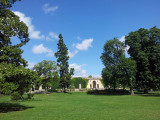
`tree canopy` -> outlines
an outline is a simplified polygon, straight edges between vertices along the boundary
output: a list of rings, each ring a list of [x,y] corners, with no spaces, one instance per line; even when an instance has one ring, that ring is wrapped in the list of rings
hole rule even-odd
[[[33,70],[36,71],[38,76],[40,77],[41,81],[38,81],[41,83],[38,83],[39,85],[42,84],[45,88],[45,89],[49,90],[47,89],[52,86],[52,83],[53,77],[55,73],[56,71],[57,73],[57,68],[56,63],[55,61],[47,60],[49,61],[45,60],[42,60],[44,61],[40,62],[33,67]]]
[[[143,89],[146,94],[149,89],[155,89],[160,88],[160,51],[160,29],[154,27],[150,29],[148,29],[140,28],[140,29],[134,32],[130,32],[129,35],[126,36],[126,45],[128,45],[130,47],[128,51],[128,52],[132,58],[136,61],[137,68],[136,77],[136,83],[138,88]]]
[[[104,83],[106,87],[110,87],[109,86],[115,89],[117,87],[121,85],[124,87],[127,86],[129,86],[131,90],[131,94],[133,94],[133,86],[135,75],[136,68],[135,63],[131,58],[125,58],[125,47],[124,43],[120,41],[116,38],[112,39],[114,40],[110,40],[105,43],[103,52],[101,57],[102,61],[105,66],[105,68],[103,68],[102,73],[103,83]]]

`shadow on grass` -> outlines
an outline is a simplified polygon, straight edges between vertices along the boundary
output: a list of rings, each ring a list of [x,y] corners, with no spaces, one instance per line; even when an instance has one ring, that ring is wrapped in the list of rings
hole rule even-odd
[[[142,92],[135,92],[135,95],[143,96],[148,97],[160,97],[160,94],[155,92],[150,92],[152,93],[145,94]]]
[[[22,111],[30,108],[34,108],[35,107],[30,107],[22,105],[21,105],[18,103],[0,103],[0,113],[4,113],[18,111]]]

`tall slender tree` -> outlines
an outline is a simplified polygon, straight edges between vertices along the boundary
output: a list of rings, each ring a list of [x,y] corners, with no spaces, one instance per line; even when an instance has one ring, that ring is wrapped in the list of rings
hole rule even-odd
[[[71,75],[73,75],[74,69],[72,68],[71,67],[70,72],[68,68],[69,68],[68,59],[69,61],[68,50],[68,49],[65,44],[63,40],[63,38],[61,34],[59,34],[59,40],[57,46],[58,44],[58,50],[55,54],[55,55],[57,59],[57,65],[59,68],[60,81],[60,85],[62,88],[62,92],[65,92],[65,88],[69,86],[71,82]]]

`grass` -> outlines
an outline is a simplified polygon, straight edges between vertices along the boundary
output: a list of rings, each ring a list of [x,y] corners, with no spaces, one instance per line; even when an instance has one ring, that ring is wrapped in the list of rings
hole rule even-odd
[[[0,120],[159,120],[160,118],[160,96],[148,95],[137,95],[133,96],[129,95],[117,95],[113,96],[113,95],[109,96],[103,95],[88,95],[85,93],[78,92],[80,93],[65,94],[61,93],[54,93],[49,95],[45,94],[37,94],[35,95],[35,99],[32,101],[20,101],[16,102],[14,101],[10,101],[10,97],[8,96],[0,96]]]

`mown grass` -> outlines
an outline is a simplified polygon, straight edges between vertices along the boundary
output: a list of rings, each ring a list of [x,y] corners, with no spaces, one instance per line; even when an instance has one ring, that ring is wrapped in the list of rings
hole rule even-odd
[[[65,94],[61,93],[54,93],[49,95],[45,94],[37,94],[35,95],[35,99],[30,101],[17,101],[19,102],[10,101],[10,97],[8,96],[0,96],[0,120],[159,120],[160,118],[160,96],[156,96],[138,95],[133,96],[129,95],[109,95],[111,96],[103,95],[88,95],[85,93],[74,93],[70,94],[66,93]]]

